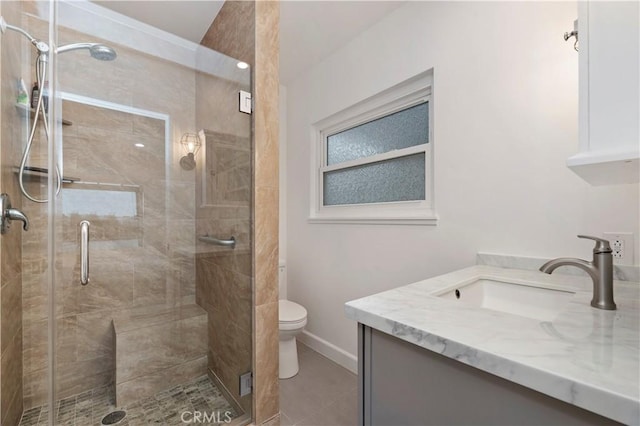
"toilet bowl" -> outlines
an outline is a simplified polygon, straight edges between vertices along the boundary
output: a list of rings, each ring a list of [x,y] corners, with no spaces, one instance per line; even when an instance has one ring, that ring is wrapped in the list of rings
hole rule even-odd
[[[307,312],[305,308],[294,302],[286,300],[279,300],[279,379],[286,379],[295,376],[299,370],[296,340],[296,336],[302,331],[307,323]]]

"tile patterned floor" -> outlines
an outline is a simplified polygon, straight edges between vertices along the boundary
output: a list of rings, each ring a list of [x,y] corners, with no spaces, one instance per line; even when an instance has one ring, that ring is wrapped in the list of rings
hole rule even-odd
[[[237,414],[208,376],[202,376],[188,383],[179,385],[150,397],[143,399],[125,407],[116,407],[113,387],[102,387],[58,401],[56,405],[56,425],[73,426],[99,426],[103,417],[107,414],[117,409],[124,409],[127,413],[126,417],[116,426],[130,426],[157,425],[168,426],[186,424],[181,420],[181,416],[184,411],[208,413],[210,419],[212,414],[216,412],[219,419],[224,420],[225,412],[229,412],[232,417],[236,418]],[[42,426],[47,425],[48,407],[35,407],[24,412],[19,426]],[[185,420],[192,420],[191,414],[187,414]],[[213,421],[209,424],[218,424]]]
[[[292,378],[280,381],[280,392],[281,426],[299,425],[330,426],[348,426],[357,424],[357,376],[344,368],[298,342],[298,350],[300,370],[298,374]]]

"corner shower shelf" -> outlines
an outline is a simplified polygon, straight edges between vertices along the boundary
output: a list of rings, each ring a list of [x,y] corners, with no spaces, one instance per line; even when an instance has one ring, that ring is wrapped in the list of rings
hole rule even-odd
[[[29,106],[24,104],[16,103],[16,109],[21,113],[22,117],[27,117],[27,111],[32,120],[35,114],[35,110]],[[63,119],[61,121],[63,126],[70,126],[74,124],[70,121]],[[41,117],[39,114],[38,118],[41,119]]]

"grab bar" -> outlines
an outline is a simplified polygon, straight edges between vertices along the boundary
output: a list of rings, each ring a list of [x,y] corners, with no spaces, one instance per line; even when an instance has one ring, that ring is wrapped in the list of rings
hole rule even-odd
[[[81,233],[80,244],[80,252],[81,274],[80,281],[83,286],[89,284],[89,233],[90,221],[84,220],[80,222]]]
[[[233,249],[235,248],[236,242],[235,238],[233,236],[229,239],[227,240],[219,239],[208,235],[198,236],[198,240],[209,244],[229,247]]]

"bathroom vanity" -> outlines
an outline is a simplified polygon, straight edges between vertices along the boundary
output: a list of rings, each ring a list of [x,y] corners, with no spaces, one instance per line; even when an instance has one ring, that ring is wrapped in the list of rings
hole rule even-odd
[[[486,266],[475,266],[346,303],[347,317],[359,322],[359,422],[366,425],[523,424],[638,424],[640,420],[640,283],[615,281],[615,299],[619,308],[613,312],[591,308],[592,283],[589,278]]]

